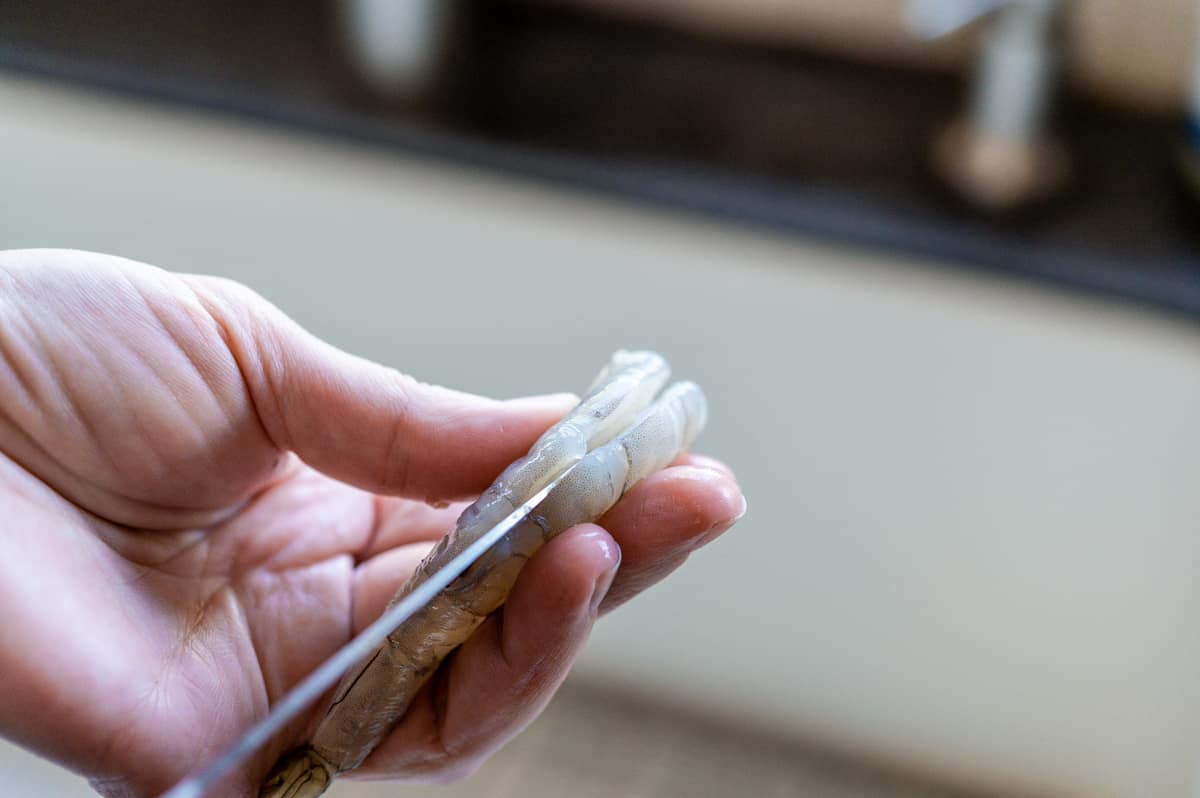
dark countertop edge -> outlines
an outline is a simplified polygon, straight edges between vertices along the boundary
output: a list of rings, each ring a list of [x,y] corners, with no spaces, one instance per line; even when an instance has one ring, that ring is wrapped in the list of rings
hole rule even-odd
[[[944,268],[970,267],[1001,276],[1015,276],[1200,321],[1200,275],[1188,275],[1189,261],[1156,260],[1149,264],[1109,255],[1040,245],[1024,246],[1003,236],[954,229],[952,224],[897,212],[846,193],[743,175],[733,175],[550,152],[413,123],[377,120],[308,103],[280,99],[240,87],[224,91],[208,82],[150,75],[134,70],[30,49],[0,46],[0,68],[125,96],[194,109],[219,112],[287,128],[413,154],[702,215],[727,222],[873,250],[929,259]],[[1161,273],[1164,266],[1176,267],[1171,273]]]

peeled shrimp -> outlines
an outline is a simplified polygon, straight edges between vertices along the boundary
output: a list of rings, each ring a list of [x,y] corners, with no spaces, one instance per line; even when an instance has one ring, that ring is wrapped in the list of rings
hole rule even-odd
[[[526,456],[512,463],[459,518],[454,529],[439,542],[392,600],[398,601],[547,484],[561,477],[545,500],[425,607],[394,631],[387,641],[343,678],[310,743],[282,756],[260,789],[260,798],[315,798],[326,790],[336,774],[356,768],[401,718],[415,694],[447,655],[468,638],[478,625],[504,602],[525,562],[549,539],[575,525],[599,519],[637,481],[667,465],[694,440],[705,425],[707,412],[703,392],[694,383],[677,383],[653,399],[670,377],[666,361],[655,353],[619,351],[597,377],[578,406],[540,437]]]

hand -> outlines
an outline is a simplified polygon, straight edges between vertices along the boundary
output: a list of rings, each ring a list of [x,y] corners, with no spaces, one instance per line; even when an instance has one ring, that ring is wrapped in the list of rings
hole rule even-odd
[[[75,251],[0,252],[0,518],[0,733],[85,775],[107,796],[153,796],[223,749],[297,681],[373,619],[434,541],[451,526],[462,505],[430,506],[474,495],[573,404],[569,395],[500,402],[423,384],[325,345],[240,284],[209,277],[175,275],[116,258]],[[443,664],[399,725],[356,773],[373,778],[448,778],[469,772],[537,715],[565,676],[596,617],[661,579],[740,517],[745,504],[727,467],[694,455],[638,484],[598,525],[581,525],[554,539],[529,562],[505,606]],[[236,775],[225,794],[249,798],[279,753],[307,738],[321,709],[318,705]]]

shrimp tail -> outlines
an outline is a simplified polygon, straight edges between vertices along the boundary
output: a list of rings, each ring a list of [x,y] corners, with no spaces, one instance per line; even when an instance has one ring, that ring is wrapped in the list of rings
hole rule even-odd
[[[291,749],[280,758],[260,788],[258,798],[316,798],[324,793],[333,782],[335,769],[309,745]]]

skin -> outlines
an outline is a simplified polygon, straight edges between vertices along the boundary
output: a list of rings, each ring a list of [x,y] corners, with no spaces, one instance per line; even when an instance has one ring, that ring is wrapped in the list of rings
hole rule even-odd
[[[154,796],[228,745],[294,683],[372,620],[463,506],[574,403],[569,394],[500,402],[427,385],[324,345],[243,285],[216,278],[176,275],[126,260],[78,251],[0,251],[0,642],[0,734],[85,775],[99,792],[111,796]],[[538,715],[566,675],[596,618],[656,583],[735,522],[746,506],[731,471],[716,461],[693,454],[639,484],[598,524],[578,526],[550,542],[527,565],[506,604],[445,662],[398,725],[353,777],[444,781],[468,774]],[[218,794],[249,798],[279,753],[306,739],[320,715],[319,705],[232,777]]]

